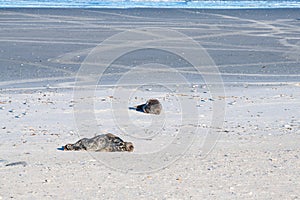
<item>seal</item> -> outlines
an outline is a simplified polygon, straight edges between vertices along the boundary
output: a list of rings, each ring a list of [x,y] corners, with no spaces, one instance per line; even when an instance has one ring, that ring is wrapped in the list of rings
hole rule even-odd
[[[136,111],[140,111],[146,113],[159,115],[161,113],[162,107],[161,103],[156,99],[150,99],[144,104],[143,104],[136,106]]]
[[[92,138],[85,138],[81,139],[75,143],[73,144],[66,144],[63,148],[64,151],[78,151],[82,150],[100,152],[126,152],[124,151],[132,152],[134,148],[133,144],[130,142],[125,142],[120,138],[110,133],[108,134],[104,134],[96,136]]]

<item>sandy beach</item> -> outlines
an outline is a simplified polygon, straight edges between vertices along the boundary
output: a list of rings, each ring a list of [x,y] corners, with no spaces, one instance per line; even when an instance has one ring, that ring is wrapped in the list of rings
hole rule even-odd
[[[300,199],[300,194],[300,128],[300,13],[298,9],[238,10],[154,9],[2,9],[0,13],[0,153],[0,199],[160,199]],[[119,45],[125,41],[123,31],[144,28],[149,32],[152,28],[164,30],[169,29],[183,34],[186,41],[194,41],[200,44],[214,64],[215,70],[208,71],[204,66],[200,72],[184,59],[188,57],[185,53],[180,56],[149,48],[145,50],[141,49],[118,57],[102,74],[98,74],[98,68],[89,62],[94,59],[104,66],[108,61],[99,59],[107,55],[98,53],[97,48],[107,48],[106,54],[113,55],[107,44],[114,44],[121,38]],[[97,152],[67,152],[60,149],[64,144],[76,142],[79,138],[111,133],[135,144],[134,152],[101,153]],[[134,111],[127,108],[143,103],[150,98],[158,98],[163,105],[163,114],[155,116]],[[173,41],[171,35],[156,43],[173,45],[174,50],[183,48],[178,41]],[[216,85],[224,89],[214,93]],[[220,77],[222,82],[215,84],[215,78]],[[151,68],[154,62],[162,64]],[[90,66],[91,71],[85,70],[85,66]],[[122,33],[113,39],[107,38]],[[192,53],[191,49],[181,51]]]

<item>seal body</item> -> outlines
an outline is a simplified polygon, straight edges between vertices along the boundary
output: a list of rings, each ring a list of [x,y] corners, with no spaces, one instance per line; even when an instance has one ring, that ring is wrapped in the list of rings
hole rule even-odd
[[[148,100],[145,104],[143,104],[136,106],[136,110],[139,111],[146,113],[154,114],[159,115],[161,113],[162,107],[161,103],[156,99],[152,99]]]
[[[132,152],[134,148],[133,144],[130,142],[125,142],[120,138],[114,135],[109,133],[110,134],[105,134],[96,136],[92,138],[85,138],[81,139],[75,143],[73,144],[68,144],[64,146],[64,150],[67,151],[77,151],[84,150],[88,151],[105,152],[123,152],[125,151]]]

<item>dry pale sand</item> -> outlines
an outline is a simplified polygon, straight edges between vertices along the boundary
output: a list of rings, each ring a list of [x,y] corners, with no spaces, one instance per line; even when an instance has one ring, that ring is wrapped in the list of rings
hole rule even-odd
[[[191,10],[151,10],[146,9],[120,10],[46,10],[28,9],[20,10],[1,10],[0,77],[0,199],[161,199],[300,199],[300,175],[300,125],[299,40],[300,34],[298,10],[215,11]],[[170,62],[181,73],[189,77],[190,85],[177,85],[179,90],[161,92],[151,86],[139,87],[128,86],[117,87],[118,92],[131,91],[131,97],[123,99],[116,96],[112,85],[97,88],[93,96],[76,99],[73,91],[74,79],[82,61],[92,48],[108,36],[126,29],[146,25],[152,27],[166,27],[181,31],[202,44],[207,50],[219,68],[224,82],[225,91],[223,95],[212,98],[209,88],[203,81],[197,81],[198,75],[183,66],[176,66],[170,56],[161,59]],[[110,132],[134,143],[135,149],[134,153],[110,153],[64,152],[59,148],[67,143],[74,142],[83,137],[87,137]],[[164,108],[164,124],[153,131],[149,124],[159,118],[130,110],[127,108],[142,103],[151,97],[159,98]],[[189,105],[197,115],[198,123],[182,124],[180,102],[177,97],[184,97],[197,103]],[[211,127],[214,103],[218,101],[225,103],[223,123],[223,127]],[[96,130],[90,127],[90,118],[85,118],[85,112],[75,107],[82,102],[90,102],[91,98],[94,102],[93,109],[96,121]],[[134,58],[130,57],[117,63],[118,71],[107,72],[105,81],[111,81],[110,77],[122,76],[127,65]],[[212,130],[219,135],[211,144],[211,151],[206,155],[201,154],[202,145],[206,142],[208,130]],[[129,119],[122,121],[118,120],[118,113],[128,113]],[[193,130],[196,126],[196,131],[185,132],[186,138],[177,138],[181,130]],[[163,148],[174,144],[178,146],[165,153]],[[127,123],[131,123],[142,129],[136,132]],[[150,52],[150,59],[160,55]],[[152,152],[159,152],[156,156],[148,157]],[[112,107],[121,103],[127,107]]]
[[[67,152],[56,149],[69,142],[75,142],[81,136],[90,137],[91,133],[80,133],[79,137],[76,130],[73,112],[72,91],[30,91],[20,94],[2,93],[1,116],[1,175],[1,197],[5,199],[10,198],[25,199],[33,197],[38,198],[46,197],[64,199],[78,198],[85,199],[99,198],[110,199],[132,198],[175,199],[223,198],[264,199],[297,199],[299,195],[300,162],[299,155],[300,151],[299,144],[300,135],[299,128],[299,91],[299,85],[276,86],[236,88],[226,92],[226,114],[224,126],[220,131],[220,137],[212,151],[204,158],[200,156],[202,134],[209,129],[209,114],[211,110],[210,103],[203,98],[201,110],[207,110],[199,115],[201,129],[192,146],[175,163],[163,167],[152,172],[132,174],[141,170],[137,164],[128,172],[121,172],[108,162],[102,160],[103,153]],[[105,91],[99,91],[99,98],[95,100],[100,102],[95,111],[98,118],[102,118],[99,127],[99,134],[109,132],[122,135],[121,131],[117,128],[111,116],[110,103],[115,99],[109,95],[109,89]],[[135,154],[141,153],[145,154],[163,146],[168,145],[164,140],[176,139],[176,133],[172,128],[177,123],[170,121],[164,130],[149,141],[134,139],[129,136],[122,136],[123,139],[131,140],[136,145]],[[172,111],[172,106],[168,106],[172,101],[168,98],[159,97],[167,113]],[[22,163],[12,166],[6,166],[7,164],[22,161],[26,162],[25,167]],[[132,115],[138,115],[141,119],[143,114],[130,111]],[[117,157],[127,157],[127,153],[119,153]],[[128,158],[128,162],[139,162]],[[192,96],[193,92],[184,94]],[[138,99],[132,103],[143,101]],[[120,165],[127,161],[121,160]]]

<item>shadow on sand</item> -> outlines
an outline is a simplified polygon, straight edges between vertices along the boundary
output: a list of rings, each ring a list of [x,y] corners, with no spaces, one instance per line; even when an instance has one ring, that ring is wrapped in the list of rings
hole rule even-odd
[[[64,146],[60,146],[62,147],[57,148],[57,150],[62,151],[64,151]]]
[[[135,110],[135,111],[144,113],[143,106],[145,106],[145,104],[141,104],[143,105],[139,105],[135,107],[128,107],[129,110]]]

